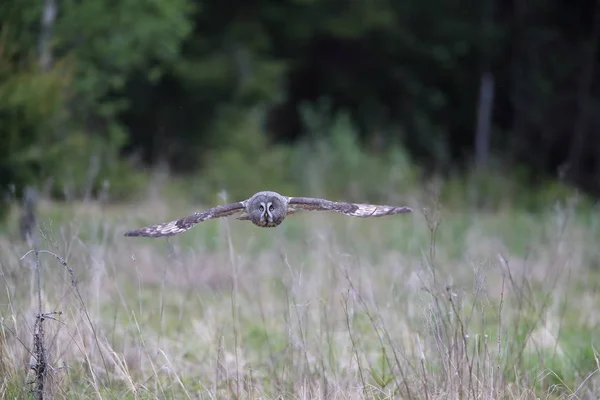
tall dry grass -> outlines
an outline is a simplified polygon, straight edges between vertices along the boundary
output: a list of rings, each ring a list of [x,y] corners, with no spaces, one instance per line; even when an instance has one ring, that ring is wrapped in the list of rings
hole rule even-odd
[[[170,210],[161,203],[109,209],[90,203],[65,208],[45,203],[40,209],[40,250],[41,298],[44,320],[47,364],[45,398],[137,398],[458,399],[600,398],[597,331],[600,321],[598,217],[593,211],[576,212],[574,207],[544,210],[536,215],[515,210],[497,213],[449,212],[434,204],[411,215],[365,220],[327,214],[291,215],[280,228],[265,230],[233,219],[205,222],[183,235],[165,239],[123,238],[124,230],[184,215],[193,208]],[[29,398],[34,327],[38,310],[34,257],[22,257],[31,249],[9,234],[0,237],[0,279],[4,287],[0,302],[0,395],[4,398]]]

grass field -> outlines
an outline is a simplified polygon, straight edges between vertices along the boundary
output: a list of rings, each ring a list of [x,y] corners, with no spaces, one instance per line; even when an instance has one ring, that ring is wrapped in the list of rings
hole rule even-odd
[[[331,213],[292,215],[278,229],[260,229],[232,218],[202,223],[187,233],[167,239],[124,238],[125,230],[186,215],[197,208],[182,204],[170,209],[161,201],[126,207],[102,207],[95,203],[65,205],[46,203],[40,205],[40,255],[43,312],[50,313],[43,323],[49,367],[46,390],[53,398],[154,399],[240,398],[265,399],[471,399],[600,398],[600,245],[600,214],[594,209],[573,204],[550,204],[535,213],[510,209],[496,212],[456,211],[403,199],[417,210],[414,214],[364,220]],[[33,333],[39,298],[36,291],[35,256],[16,234],[15,213],[0,238],[0,321],[0,393],[3,399],[28,398],[33,377]]]

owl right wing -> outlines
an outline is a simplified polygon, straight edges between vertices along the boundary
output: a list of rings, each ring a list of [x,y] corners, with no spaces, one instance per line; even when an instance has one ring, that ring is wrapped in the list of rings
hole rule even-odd
[[[193,215],[169,222],[153,225],[125,232],[125,236],[136,237],[158,237],[175,235],[186,231],[190,229],[196,224],[208,220],[229,216],[245,209],[246,201],[243,201],[214,207]]]
[[[317,198],[297,197],[288,197],[289,205],[293,213],[297,209],[311,211],[335,211],[345,215],[364,218],[369,217],[377,217],[403,213],[410,213],[413,211],[410,207],[369,204],[365,204],[342,202],[336,202],[324,199]]]

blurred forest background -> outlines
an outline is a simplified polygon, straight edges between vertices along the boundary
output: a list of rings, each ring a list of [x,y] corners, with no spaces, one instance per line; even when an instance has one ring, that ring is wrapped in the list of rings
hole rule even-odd
[[[141,197],[158,170],[180,178],[192,197],[203,201],[222,189],[241,199],[261,189],[312,190],[305,195],[320,195],[297,169],[310,164],[316,166],[306,174],[318,175],[329,192],[354,198],[377,199],[382,181],[397,192],[425,177],[486,176],[479,188],[488,198],[547,182],[561,182],[597,196],[600,192],[600,80],[597,66],[600,28],[600,3],[592,1],[406,0],[285,0],[278,1],[122,0],[5,0],[0,3],[0,189],[6,202],[20,197],[26,184],[36,185],[54,200],[89,198],[103,193],[114,202]]]

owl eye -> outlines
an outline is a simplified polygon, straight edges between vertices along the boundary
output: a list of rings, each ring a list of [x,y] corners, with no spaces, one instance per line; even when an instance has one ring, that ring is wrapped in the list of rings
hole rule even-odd
[[[272,205],[270,205],[269,210],[271,213],[274,209],[274,206]]]
[[[259,212],[263,212],[265,209],[263,205],[260,205],[259,210],[261,211]]]

